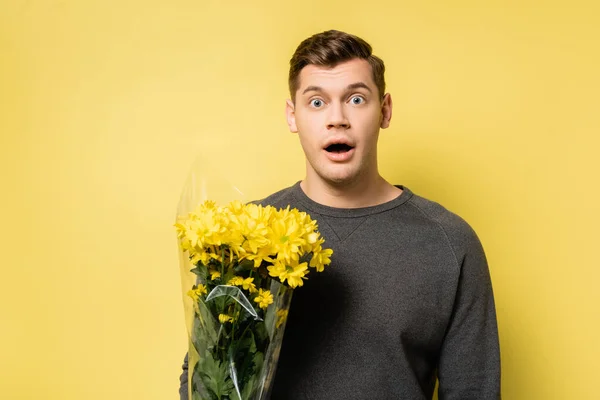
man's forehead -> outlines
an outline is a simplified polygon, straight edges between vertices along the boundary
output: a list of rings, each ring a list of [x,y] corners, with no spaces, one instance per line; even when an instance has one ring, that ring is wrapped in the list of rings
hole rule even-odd
[[[373,79],[371,66],[366,60],[358,59],[352,60],[340,63],[332,67],[310,64],[303,68],[299,75],[299,83],[298,90],[301,94],[307,87],[312,86],[337,88],[338,87],[343,88],[356,83],[361,82],[373,89],[377,89]]]

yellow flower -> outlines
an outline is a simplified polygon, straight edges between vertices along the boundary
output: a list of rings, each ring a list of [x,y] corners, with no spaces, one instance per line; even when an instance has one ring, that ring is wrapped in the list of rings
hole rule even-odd
[[[209,258],[212,259],[216,260],[220,262],[222,261],[222,259],[221,255],[216,253],[215,250],[216,249],[211,249],[209,253],[208,254]],[[210,246],[213,247],[215,246]]]
[[[276,327],[278,328],[286,321],[288,314],[288,310],[280,309],[276,312],[277,319],[276,323]]]
[[[230,279],[227,283],[227,285],[238,286],[243,285],[244,281],[243,277],[235,276],[234,277]]]
[[[198,301],[199,297],[197,296],[195,291],[193,290],[189,290],[187,293],[187,295],[193,299],[194,301]]]
[[[192,255],[190,258],[191,263],[195,265],[199,262],[205,266],[208,262],[210,258],[208,253],[202,250],[203,251],[196,251],[195,249],[191,249],[190,252]]]
[[[225,272],[221,273],[213,266],[217,263],[222,264],[229,278],[234,267],[240,265],[244,267],[252,265],[263,274],[268,270],[268,274],[293,288],[303,285],[303,281],[308,273],[308,267],[314,268],[321,273],[331,262],[332,249],[322,249],[324,241],[317,229],[317,223],[306,213],[289,207],[282,209],[254,204],[244,204],[238,201],[232,202],[225,207],[220,207],[213,201],[205,201],[185,217],[178,217],[175,226],[181,248],[188,253],[192,264],[211,268],[208,272],[211,282],[220,278],[224,282]],[[234,275],[226,284],[237,286],[252,293],[258,291],[252,279]],[[199,288],[194,287],[190,294],[196,301],[202,294]],[[301,263],[305,256],[311,254],[311,259]]]
[[[272,222],[269,238],[271,240],[273,253],[277,255],[277,259],[283,261],[288,264],[299,260],[299,256],[302,255],[303,249],[307,242],[304,236],[304,225],[302,224],[303,216],[295,209],[290,211],[288,205],[288,208],[277,212],[277,219]]]
[[[324,270],[324,266],[331,264],[330,256],[333,254],[333,250],[329,249],[323,249],[319,246],[317,250],[314,251],[309,265],[312,267],[315,267],[318,272],[322,272]]]
[[[245,279],[239,276],[235,276],[229,280],[227,284],[229,285],[238,286],[242,286],[244,290],[249,290],[251,294],[252,293],[256,292],[256,288],[254,283],[253,282],[254,278],[250,278],[250,277]]]
[[[232,214],[235,215],[241,215],[244,211],[245,206],[242,202],[238,200],[233,200],[235,201],[230,202],[227,207]]]
[[[227,323],[228,322],[232,322],[233,320],[233,318],[232,317],[225,314],[219,314],[218,318],[220,323],[223,324]]]
[[[317,242],[319,238],[319,234],[317,232],[311,231],[306,235],[307,241],[311,245],[316,243]]]
[[[283,263],[275,261],[274,264],[267,267],[270,276],[275,277],[281,278],[282,275],[285,275],[286,271],[286,267]]]
[[[288,284],[292,289],[298,286],[303,286],[303,279],[308,272],[307,269],[307,264],[306,262],[292,266],[286,266],[281,262],[277,262],[273,265],[268,267],[269,275],[274,277],[278,277],[283,284],[287,278]]]
[[[242,281],[242,285],[243,289],[248,290],[249,290],[250,293],[253,293],[257,291],[257,290],[254,283],[252,283],[254,279],[255,278],[247,278]]]
[[[254,204],[249,204],[238,210],[236,205],[230,205],[230,207],[234,207],[230,221],[231,221],[229,228],[233,239],[231,245],[241,260],[246,259],[254,261],[255,268],[259,266],[265,258],[268,258],[271,252],[271,245],[270,241],[267,237],[268,233],[268,228],[273,218],[273,208],[269,206],[265,207]]]
[[[306,262],[304,262],[292,268],[292,271],[287,273],[287,277],[288,283],[291,288],[294,288],[298,286],[303,286],[303,279],[308,272],[307,269],[308,266]]]
[[[207,294],[207,288],[202,284],[198,284],[196,288],[191,290],[187,292],[187,295],[191,297],[194,301],[198,301],[200,297],[204,294]]]
[[[268,290],[259,289],[259,294],[255,297],[254,302],[258,303],[259,307],[263,309],[266,309],[269,305],[273,303],[273,297],[270,291]]]
[[[210,254],[216,245],[217,247],[227,242],[229,237],[229,231],[228,227],[230,219],[230,211],[221,207],[217,207],[214,201],[206,201],[198,206],[195,211],[188,214],[187,218],[178,218],[177,223],[175,225],[182,249],[189,252],[190,257],[196,262],[201,261],[204,265],[208,261],[207,257],[217,258]]]
[[[257,248],[257,253],[246,253],[240,258],[244,259],[253,260],[254,262],[254,268],[258,268],[262,263],[264,261],[272,262],[271,256],[273,252],[270,246],[270,241],[269,243],[269,247],[267,246]]]

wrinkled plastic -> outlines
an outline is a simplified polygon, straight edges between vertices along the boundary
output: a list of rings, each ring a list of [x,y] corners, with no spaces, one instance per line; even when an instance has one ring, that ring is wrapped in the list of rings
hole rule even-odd
[[[222,296],[225,296],[230,298],[237,302],[250,316],[256,320],[262,320],[250,302],[239,287],[226,285],[219,285],[212,290],[208,295],[205,302],[213,301],[212,300]]]
[[[251,302],[239,287],[227,285],[218,285],[209,292],[204,300],[195,300],[186,293],[202,281],[202,277],[191,271],[195,268],[186,253],[179,251],[181,278],[185,318],[188,337],[188,392],[190,400],[207,399],[256,400],[269,398],[285,328],[285,324],[293,290],[270,277],[257,277],[259,282],[273,294],[273,302],[264,310]],[[185,216],[206,200],[213,200],[219,205],[225,205],[235,199],[245,203],[251,200],[246,198],[242,189],[206,166],[198,159],[192,167],[184,187],[177,210],[177,216]],[[224,324],[219,321],[219,311],[227,308],[235,310],[236,324]]]

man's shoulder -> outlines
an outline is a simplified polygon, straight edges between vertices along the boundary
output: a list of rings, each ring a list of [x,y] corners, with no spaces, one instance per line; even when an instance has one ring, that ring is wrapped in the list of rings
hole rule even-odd
[[[426,220],[435,225],[443,232],[454,245],[464,245],[474,241],[478,242],[479,240],[472,226],[460,215],[456,212],[449,209],[440,203],[431,199],[413,193],[408,203],[412,206],[414,212]]]
[[[257,204],[265,206],[269,205],[278,208],[284,208],[295,203],[295,197],[293,191],[294,186],[290,186],[279,190],[261,199],[251,201],[251,203]]]

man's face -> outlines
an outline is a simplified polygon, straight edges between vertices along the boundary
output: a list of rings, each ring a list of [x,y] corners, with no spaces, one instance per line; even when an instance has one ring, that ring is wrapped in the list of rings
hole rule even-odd
[[[306,157],[307,179],[318,180],[329,185],[337,187],[377,178],[377,142],[380,128],[388,128],[391,117],[392,104],[390,95],[386,94],[381,102],[377,87],[373,80],[371,67],[366,60],[354,59],[330,68],[313,65],[309,65],[302,69],[299,76],[299,83],[294,104],[289,99],[286,107],[289,129],[298,134]]]

